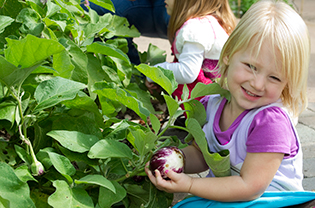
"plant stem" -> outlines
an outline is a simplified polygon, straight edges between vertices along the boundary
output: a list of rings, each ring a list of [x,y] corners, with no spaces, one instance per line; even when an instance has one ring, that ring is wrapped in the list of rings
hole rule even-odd
[[[144,168],[141,169],[137,171],[134,171],[129,174],[128,177],[126,175],[122,177],[115,180],[116,182],[120,182],[125,180],[126,179],[140,174],[143,175],[145,173]]]

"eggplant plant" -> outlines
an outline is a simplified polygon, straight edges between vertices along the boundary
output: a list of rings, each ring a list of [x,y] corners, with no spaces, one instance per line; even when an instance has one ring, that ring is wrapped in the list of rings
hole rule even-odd
[[[177,86],[172,72],[161,68],[152,67],[147,64],[133,65],[126,54],[128,50],[126,37],[137,37],[141,34],[123,18],[110,14],[99,16],[94,10],[84,11],[79,4],[80,0],[14,0],[6,1],[0,0],[0,155],[0,207],[14,207],[90,207],[169,207],[173,199],[173,195],[157,190],[146,177],[144,167],[156,151],[167,146],[181,147],[186,146],[175,136],[164,136],[165,131],[170,128],[178,128],[188,132],[187,141],[193,137],[197,138],[197,142],[205,142],[201,127],[206,119],[203,105],[194,98],[213,93],[221,93],[228,97],[228,92],[222,89],[217,84],[209,85],[198,84],[189,98],[186,87],[181,101],[175,100],[170,96]],[[148,76],[163,88],[164,92],[162,96],[167,106],[169,120],[163,128],[151,101],[155,99],[144,86],[144,81],[140,79],[142,75]],[[150,45],[147,52],[141,54],[143,62],[150,63],[166,60],[162,50]],[[117,115],[126,111],[130,109],[144,121],[144,125],[125,119],[120,119]],[[184,127],[174,125],[175,119],[184,113],[179,107],[182,103],[185,107],[188,118]],[[90,0],[112,11],[115,9],[109,0]],[[215,160],[205,148],[204,154]]]

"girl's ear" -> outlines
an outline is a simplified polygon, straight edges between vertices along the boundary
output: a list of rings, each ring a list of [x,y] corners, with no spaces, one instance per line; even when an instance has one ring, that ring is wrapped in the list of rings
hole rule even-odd
[[[229,65],[229,60],[228,56],[225,56],[223,59],[224,64]]]

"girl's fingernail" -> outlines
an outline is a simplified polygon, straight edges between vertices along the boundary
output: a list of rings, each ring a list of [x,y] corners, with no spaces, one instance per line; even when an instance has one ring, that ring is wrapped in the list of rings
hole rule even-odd
[[[165,170],[165,174],[167,174],[169,171],[170,170]]]

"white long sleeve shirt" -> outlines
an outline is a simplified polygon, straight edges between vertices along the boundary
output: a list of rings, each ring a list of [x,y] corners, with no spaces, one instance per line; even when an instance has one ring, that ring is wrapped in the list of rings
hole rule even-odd
[[[176,81],[180,84],[188,84],[194,82],[198,75],[202,66],[204,59],[211,59],[218,60],[223,46],[227,39],[228,35],[218,22],[213,16],[210,15],[203,18],[198,18],[190,19],[184,23],[184,24],[179,30],[174,41],[175,41],[175,55],[178,61],[179,62],[165,62],[154,65],[156,67],[160,66],[161,67],[173,71]],[[147,78],[150,83],[153,80]]]

